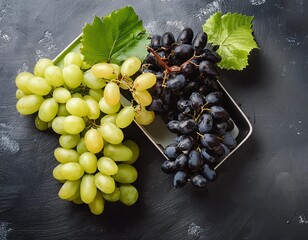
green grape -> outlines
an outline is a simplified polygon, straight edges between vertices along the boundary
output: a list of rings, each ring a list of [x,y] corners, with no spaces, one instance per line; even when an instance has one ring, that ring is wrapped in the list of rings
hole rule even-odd
[[[116,75],[117,78],[120,73],[120,66],[116,64],[111,63],[110,65],[113,67],[114,71],[114,72]]]
[[[102,193],[103,198],[107,201],[111,202],[115,202],[120,200],[120,191],[119,187],[116,187],[114,192],[110,194]]]
[[[84,172],[83,168],[77,163],[75,162],[70,162],[68,163],[64,163],[60,170],[60,174],[65,178],[68,180],[74,181],[79,179],[83,176]]]
[[[87,115],[89,111],[89,109],[88,105],[83,99],[75,97],[71,98],[66,102],[66,107],[68,112],[73,115],[75,116],[82,117]]]
[[[27,95],[18,100],[16,104],[16,108],[19,113],[23,115],[29,115],[34,113],[38,111],[44,99],[42,96],[34,95],[36,94],[30,94],[32,95]]]
[[[42,131],[47,130],[48,128],[48,124],[49,126],[48,122],[45,122],[40,119],[39,116],[36,116],[35,119],[35,124],[36,128]]]
[[[76,150],[72,149],[66,149],[61,147],[57,147],[54,151],[54,156],[58,162],[62,163],[63,164],[72,162],[77,163],[79,162],[79,159],[80,155]]]
[[[63,165],[64,164],[59,164],[54,168],[52,173],[54,178],[59,181],[61,182],[67,180],[61,175],[60,170]]]
[[[94,176],[89,174],[85,174],[82,178],[81,180],[80,187],[80,196],[83,202],[88,204],[92,202],[93,202],[97,193],[97,188],[95,184],[95,180]]]
[[[29,79],[28,88],[32,93],[43,96],[47,95],[52,89],[52,86],[48,83],[46,79],[41,77],[34,77]]]
[[[102,98],[104,93],[103,89],[89,89],[89,93],[88,91],[89,96],[93,97],[97,102],[99,102],[101,98]]]
[[[124,140],[123,143],[123,145],[127,146],[132,152],[133,153],[131,159],[125,162],[125,163],[129,164],[133,164],[137,160],[139,156],[140,150],[137,144],[132,140]]]
[[[68,133],[64,130],[63,125],[63,123],[66,118],[67,117],[62,116],[58,116],[56,117],[52,120],[52,124],[51,126],[54,132],[56,132],[58,134],[66,134]]]
[[[81,67],[80,68],[84,70],[86,70],[92,67],[91,66],[91,65],[85,62],[84,59],[84,54],[83,56],[80,52],[80,55],[82,60]]]
[[[115,191],[115,183],[114,179],[110,176],[102,174],[102,173],[99,172],[95,174],[95,184],[98,189],[103,192],[109,194]]]
[[[67,200],[75,196],[79,193],[80,185],[80,180],[73,181],[67,180],[62,186],[59,191],[58,194],[59,197],[64,200]]]
[[[69,116],[70,114],[67,110],[65,104],[59,104],[57,115],[58,116]]]
[[[88,130],[85,135],[84,137],[85,143],[85,145],[89,152],[95,153],[99,153],[103,148],[104,146],[104,142],[103,137],[100,131],[96,130],[98,129],[93,129]]]
[[[58,110],[58,104],[53,98],[49,98],[44,100],[39,109],[38,115],[41,120],[47,122],[48,122],[52,120],[56,117]]]
[[[53,62],[50,59],[44,58],[38,60],[34,67],[34,75],[38,77],[44,77],[44,73],[46,69],[50,66],[53,66]]]
[[[108,143],[104,146],[104,150],[103,152],[105,157],[108,157],[114,160],[115,161],[127,161],[131,159],[133,154],[131,150],[129,148],[122,144],[114,144]]]
[[[84,100],[88,106],[89,111],[88,112],[87,117],[90,119],[98,119],[100,115],[100,108],[98,102],[92,97],[88,95],[87,95],[83,97]]]
[[[121,78],[119,86],[122,89],[127,90],[133,87],[133,81],[130,77],[126,76],[125,76]]]
[[[78,98],[83,99],[83,95],[81,93],[77,92],[72,94],[72,98]]]
[[[116,77],[116,73],[112,65],[108,63],[98,63],[94,65],[93,65],[91,69],[92,74],[98,78],[113,79],[117,78]]]
[[[17,100],[18,100],[27,95],[27,94],[24,93],[21,89],[17,89],[15,95]]]
[[[116,119],[118,115],[117,113],[115,114],[110,114],[103,116],[100,120],[101,125],[103,125],[103,123],[108,122],[115,124],[116,124]]]
[[[78,204],[83,204],[84,203],[81,198],[80,195],[80,193],[77,193],[79,194],[75,194],[77,195],[72,201],[73,203]]]
[[[101,157],[97,162],[97,167],[99,171],[103,174],[108,175],[113,175],[117,173],[118,171],[118,166],[111,158],[105,157]]]
[[[142,91],[134,91],[132,95],[134,99],[137,103],[143,107],[145,107],[151,104],[152,102],[152,97],[150,93],[146,90]]]
[[[104,79],[95,77],[91,71],[89,70],[84,74],[83,83],[82,81],[83,85],[84,85],[91,89],[100,89],[106,86],[106,81]]]
[[[82,63],[82,59],[79,53],[75,52],[71,52],[67,54],[66,55],[64,58],[64,65],[65,67],[70,65],[73,64],[74,64],[80,68]]]
[[[113,106],[109,106],[106,102],[104,98],[104,97],[100,99],[99,103],[100,109],[103,113],[108,114],[113,114],[118,112],[121,106],[121,105],[120,101],[117,105]]]
[[[72,97],[70,91],[69,92],[66,88],[62,87],[60,87],[55,89],[54,88],[53,94],[53,98],[59,103],[65,103]]]
[[[128,206],[130,206],[134,204],[138,199],[138,197],[139,195],[137,190],[133,185],[129,184],[124,184],[120,186],[120,201],[124,204]]]
[[[121,109],[117,116],[116,121],[116,125],[121,128],[125,128],[129,126],[133,121],[135,116],[135,111],[133,107],[131,106],[126,106],[122,109]]]
[[[74,195],[67,199],[65,200],[72,201],[73,202],[77,200],[77,202],[79,198],[80,200],[80,186],[77,192],[76,190],[76,193]]]
[[[64,134],[62,135],[61,135],[59,139],[59,143],[62,148],[69,149],[76,147],[80,139],[80,134]]]
[[[98,129],[104,139],[105,140],[110,143],[114,144],[118,144],[122,142],[124,138],[124,135],[121,129],[116,125],[110,122],[104,122]]]
[[[155,117],[155,113],[152,111],[148,111],[143,107],[141,107],[141,109],[135,113],[135,119],[137,122],[138,123],[142,125],[148,125],[154,121]]]
[[[80,165],[84,170],[87,173],[93,174],[92,173],[96,172],[97,168],[97,158],[95,154],[94,153],[88,152],[86,151],[81,154],[79,158],[79,163]]]
[[[156,75],[152,73],[146,72],[147,73],[143,73],[137,77],[134,81],[134,88],[138,91],[143,91],[148,89],[155,85],[156,81]]]
[[[19,89],[26,94],[30,94],[32,93],[28,88],[29,80],[34,77],[34,75],[28,72],[23,72],[19,74],[18,74],[15,81],[17,88]]]
[[[140,69],[141,65],[141,60],[139,58],[135,57],[130,57],[126,59],[121,66],[121,72],[122,76],[131,76],[133,75]]]
[[[57,66],[48,66],[45,71],[44,74],[44,76],[48,83],[53,86],[58,87],[64,84],[63,73],[61,68]]]
[[[63,121],[63,130],[68,133],[71,134],[76,134],[82,132],[85,127],[85,123],[83,119],[81,117],[70,115],[72,116],[67,116]]]
[[[123,163],[119,164],[118,165],[118,169],[117,173],[113,175],[114,180],[120,183],[132,183],[136,181],[138,176],[138,175],[137,171],[135,167],[129,164]]]
[[[82,136],[79,141],[76,148],[77,152],[80,154],[87,152],[88,152],[88,151],[85,145],[84,139]]]
[[[72,64],[63,68],[63,73],[64,83],[70,88],[76,88],[80,86],[82,82],[83,78],[83,74],[79,67],[73,64]]]
[[[112,107],[118,105],[120,101],[120,91],[119,87],[116,83],[112,82],[108,82],[110,83],[107,83],[104,89],[104,99],[107,104]]]
[[[104,209],[104,200],[101,193],[98,190],[97,193],[93,201],[90,203],[88,205],[92,214],[97,215],[99,215],[103,213]]]

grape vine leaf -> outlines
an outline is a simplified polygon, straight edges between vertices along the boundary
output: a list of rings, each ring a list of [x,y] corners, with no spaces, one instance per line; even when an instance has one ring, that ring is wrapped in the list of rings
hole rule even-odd
[[[149,35],[143,27],[142,22],[131,6],[127,6],[101,18],[95,16],[92,24],[86,24],[83,29],[81,41],[81,52],[84,56],[84,60],[89,64],[93,65],[99,62],[108,62],[120,64],[126,59],[131,56],[135,56],[143,60],[147,54],[146,46],[149,44]]]
[[[207,33],[208,37],[208,42],[215,46],[218,46],[217,53],[221,56],[222,60],[217,64],[220,68],[236,70],[243,70],[248,64],[248,57],[251,50],[258,47],[254,39],[252,32],[252,24],[253,16],[248,16],[236,13],[228,13],[223,15],[219,11],[208,18],[203,26],[203,31]]]

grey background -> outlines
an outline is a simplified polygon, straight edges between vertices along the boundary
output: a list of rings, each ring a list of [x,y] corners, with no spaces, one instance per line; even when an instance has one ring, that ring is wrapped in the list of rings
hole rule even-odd
[[[125,1],[74,0],[58,1],[37,0],[19,1],[0,0],[0,181],[0,239],[178,239],[275,240],[308,239],[308,126],[307,36],[307,0],[248,0],[242,1],[220,0],[207,0],[187,1],[183,0]],[[241,72],[223,71],[221,81],[249,118],[254,128],[253,135],[220,169],[218,180],[208,187],[208,191],[193,189],[190,185],[178,190],[172,189],[172,178],[159,170],[163,158],[138,129],[133,126],[126,135],[136,140],[141,148],[141,156],[138,164],[139,176],[137,184],[140,194],[139,202],[130,208],[115,204],[108,204],[103,215],[94,217],[86,207],[60,200],[57,195],[60,184],[52,178],[52,169],[57,165],[52,152],[58,145],[58,135],[36,131],[33,117],[20,116],[15,109],[15,76],[22,71],[32,71],[36,60],[41,57],[53,58],[79,35],[85,22],[91,22],[95,14],[101,16],[128,4],[132,5],[150,33],[161,34],[165,31],[172,31],[175,35],[186,25],[198,31],[207,18],[216,11],[241,13],[255,16],[253,24],[255,38],[261,49],[252,51],[248,68]]]

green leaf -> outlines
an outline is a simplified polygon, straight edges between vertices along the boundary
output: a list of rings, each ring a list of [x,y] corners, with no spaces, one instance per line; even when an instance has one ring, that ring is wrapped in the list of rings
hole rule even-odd
[[[215,46],[219,46],[217,52],[222,58],[218,65],[220,68],[237,70],[241,70],[245,68],[248,64],[248,58],[250,51],[254,48],[258,48],[257,44],[254,39],[252,33],[252,24],[253,16],[248,16],[236,13],[228,13],[223,15],[219,12],[217,12],[208,19],[203,26],[203,31],[207,33],[208,37],[208,42]]]
[[[135,56],[143,60],[147,54],[146,46],[149,44],[148,34],[142,25],[142,21],[138,17],[132,7],[128,6],[115,11],[110,14],[102,18],[95,16],[92,24],[86,24],[83,30],[81,42],[82,44],[81,51],[85,58],[86,63],[93,64],[100,62],[110,62],[120,64],[126,59],[131,56]]]

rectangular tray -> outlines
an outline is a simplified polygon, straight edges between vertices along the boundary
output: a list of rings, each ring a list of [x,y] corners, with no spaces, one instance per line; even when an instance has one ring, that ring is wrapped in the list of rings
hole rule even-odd
[[[236,137],[237,145],[234,149],[215,166],[215,170],[225,162],[233,153],[239,149],[242,145],[249,137],[252,133],[252,126],[247,117],[239,107],[231,96],[219,81],[218,81],[221,91],[224,95],[224,108],[229,112],[230,116],[234,123],[235,127],[231,134]],[[171,133],[168,129],[166,125],[160,117],[156,115],[154,122],[149,125],[145,126],[138,124],[135,120],[135,123],[149,139],[167,160],[168,158],[163,151],[164,147],[173,142],[176,134]],[[81,38],[81,34],[72,42],[53,60],[54,64],[59,66],[63,66],[63,60],[65,55],[70,52],[75,51],[79,51],[81,44],[80,42]],[[123,105],[131,104],[130,102],[122,96],[121,101]]]

